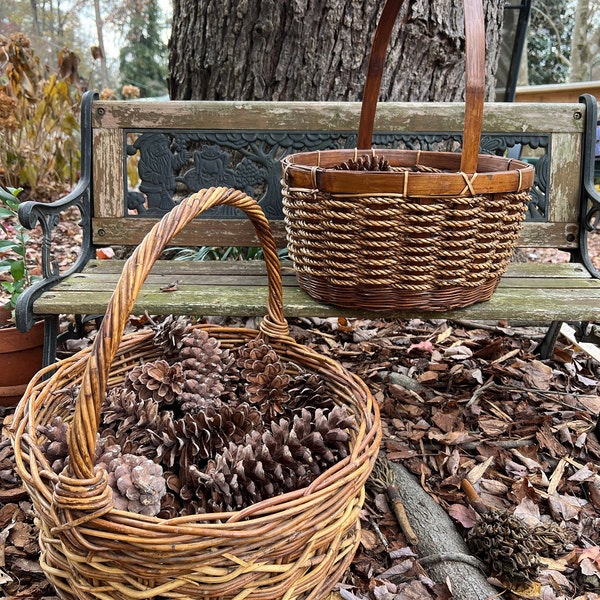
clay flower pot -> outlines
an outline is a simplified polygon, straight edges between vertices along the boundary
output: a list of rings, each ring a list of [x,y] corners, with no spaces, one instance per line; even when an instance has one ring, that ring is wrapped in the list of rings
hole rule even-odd
[[[42,366],[44,330],[44,321],[38,321],[28,333],[21,333],[14,327],[6,326],[10,317],[10,311],[0,307],[0,406],[15,406],[21,398],[31,378]]]

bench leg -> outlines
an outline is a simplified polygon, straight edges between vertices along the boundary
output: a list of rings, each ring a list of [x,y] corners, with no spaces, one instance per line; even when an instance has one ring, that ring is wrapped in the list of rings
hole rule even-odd
[[[543,340],[538,349],[540,357],[543,360],[551,358],[554,350],[555,345],[559,335],[562,324],[562,321],[553,321],[549,327]]]
[[[52,364],[56,361],[57,341],[59,326],[59,316],[50,316],[44,318],[44,339],[43,362],[43,366],[45,367]]]

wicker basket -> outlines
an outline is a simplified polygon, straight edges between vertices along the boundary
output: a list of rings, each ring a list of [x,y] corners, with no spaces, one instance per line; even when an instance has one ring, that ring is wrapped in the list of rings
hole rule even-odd
[[[466,98],[462,153],[384,149],[379,152],[389,161],[392,171],[353,171],[333,169],[337,165],[375,151],[370,150],[377,101],[386,49],[402,0],[387,0],[374,39],[363,98],[358,137],[358,150],[333,150],[293,154],[283,160],[283,201],[289,252],[301,287],[315,298],[335,305],[379,310],[396,309],[447,310],[489,299],[506,269],[521,231],[534,174],[533,166],[501,157],[478,154],[483,114],[485,59],[483,13],[480,0],[465,0],[466,66]]]
[[[38,372],[17,408],[10,433],[18,472],[31,496],[40,524],[41,567],[63,599],[232,598],[275,599],[320,598],[332,588],[350,564],[360,539],[359,514],[364,498],[364,484],[372,468],[382,436],[377,406],[364,383],[336,362],[296,343],[289,335],[282,308],[281,278],[275,244],[265,217],[256,202],[241,192],[222,188],[201,191],[182,202],[149,233],[126,264],[93,347]],[[306,488],[268,499],[236,512],[187,516],[165,520],[114,509],[106,471],[95,472],[93,462],[101,405],[106,389],[120,384],[133,366],[157,356],[150,331],[121,336],[140,287],[166,243],[199,213],[221,203],[242,209],[254,224],[264,249],[269,279],[268,312],[261,324],[261,331],[201,325],[226,348],[236,347],[259,335],[265,336],[283,359],[320,375],[335,402],[347,407],[359,425],[351,440],[351,455],[335,464]],[[40,448],[39,425],[47,425],[57,415],[69,420],[69,471],[55,476]],[[74,405],[65,387],[79,386],[80,391]]]

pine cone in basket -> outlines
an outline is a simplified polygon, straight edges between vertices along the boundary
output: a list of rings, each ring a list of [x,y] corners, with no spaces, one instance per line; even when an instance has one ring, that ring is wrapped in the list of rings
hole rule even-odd
[[[288,388],[289,399],[285,408],[292,413],[297,412],[306,407],[314,407],[314,408],[331,406],[332,402],[331,398],[325,385],[322,378],[318,374],[306,371],[300,371],[291,381]]]
[[[124,383],[125,389],[134,391],[141,400],[152,399],[162,404],[172,404],[178,396],[182,393],[185,379],[181,364],[177,363],[171,365],[165,360],[161,359],[135,366],[128,374]]]
[[[154,333],[153,344],[162,349],[166,357],[172,357],[177,356],[183,344],[183,338],[189,334],[192,326],[188,319],[184,317],[176,317],[169,315],[162,322],[153,324]]]
[[[467,540],[470,550],[487,565],[492,575],[503,578],[508,581],[518,583],[526,583],[535,579],[542,564],[538,556],[539,543],[532,534],[531,530],[523,520],[503,510],[492,510],[480,516],[480,519],[468,533]]]
[[[383,156],[379,156],[371,154],[366,154],[356,158],[356,160],[350,159],[340,164],[333,167],[332,168],[336,170],[361,171],[391,171],[391,168],[387,159]]]
[[[40,444],[40,450],[45,456],[54,472],[59,474],[66,465],[69,454],[67,440],[68,424],[64,422],[61,416],[56,416],[49,425],[39,425],[36,430],[48,438]]]
[[[227,350],[222,351],[219,340],[210,336],[207,331],[200,329],[195,329],[183,338],[179,356],[183,370],[185,381],[180,399],[184,411],[193,410],[196,404],[200,409],[206,400],[218,399],[225,391],[225,382],[235,360]]]
[[[115,443],[120,445],[124,453],[140,453],[140,447],[148,443],[149,431],[160,430],[161,426],[160,406],[158,401],[152,398],[144,400],[137,397],[135,391],[122,388],[112,388],[108,393],[102,409],[102,427],[100,436],[103,440],[112,435]]]
[[[160,428],[150,431],[150,442],[155,449],[156,455],[165,468],[171,470],[177,465],[180,477],[184,482],[190,465],[202,463],[218,454],[231,440],[237,442],[242,440],[247,432],[262,429],[261,415],[256,408],[244,403],[231,407],[218,401],[213,401],[212,405],[207,403],[202,411],[186,414],[180,418],[174,418],[173,413],[165,413]]]
[[[241,376],[246,383],[245,394],[247,401],[260,407],[261,412],[267,420],[275,419],[284,412],[284,404],[290,399],[286,388],[291,380],[285,371],[285,367],[272,347],[262,339],[256,338],[238,349],[237,365],[241,371]]]
[[[104,468],[108,474],[108,482],[113,492],[114,508],[148,516],[155,516],[160,510],[162,497],[166,494],[166,485],[162,467],[146,457],[129,454],[121,454],[119,446],[110,446],[104,449],[96,464],[97,468]]]
[[[226,511],[237,510],[262,500],[307,486],[326,468],[348,453],[348,447],[342,448],[343,440],[348,440],[347,427],[354,427],[354,418],[348,416],[343,408],[336,407],[326,416],[323,410],[317,409],[314,415],[304,408],[301,416],[295,416],[292,423],[284,418],[270,423],[269,429],[264,432],[250,431],[239,444],[232,441],[202,469],[195,465],[190,465],[188,482],[181,490],[181,496],[186,506],[185,511]]]

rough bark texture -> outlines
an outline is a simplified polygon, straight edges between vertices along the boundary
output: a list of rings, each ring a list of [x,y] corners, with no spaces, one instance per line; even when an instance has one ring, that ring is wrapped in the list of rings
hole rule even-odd
[[[455,600],[484,600],[498,597],[498,590],[488,583],[485,576],[477,567],[464,541],[457,531],[446,513],[423,489],[417,480],[402,466],[394,464],[398,489],[406,511],[408,519],[419,540],[417,547],[418,553],[423,560],[426,572],[434,581],[449,583]]]
[[[174,0],[173,26],[170,44],[170,94],[172,99],[257,100],[360,100],[372,38],[383,3],[360,0],[297,0],[282,2],[274,0]],[[462,3],[449,0],[415,0],[402,6],[401,14],[404,25],[397,24],[393,35],[381,92],[381,99],[415,101],[462,100],[464,92],[464,35]],[[494,80],[503,14],[503,0],[485,0],[488,98],[493,98]]]

